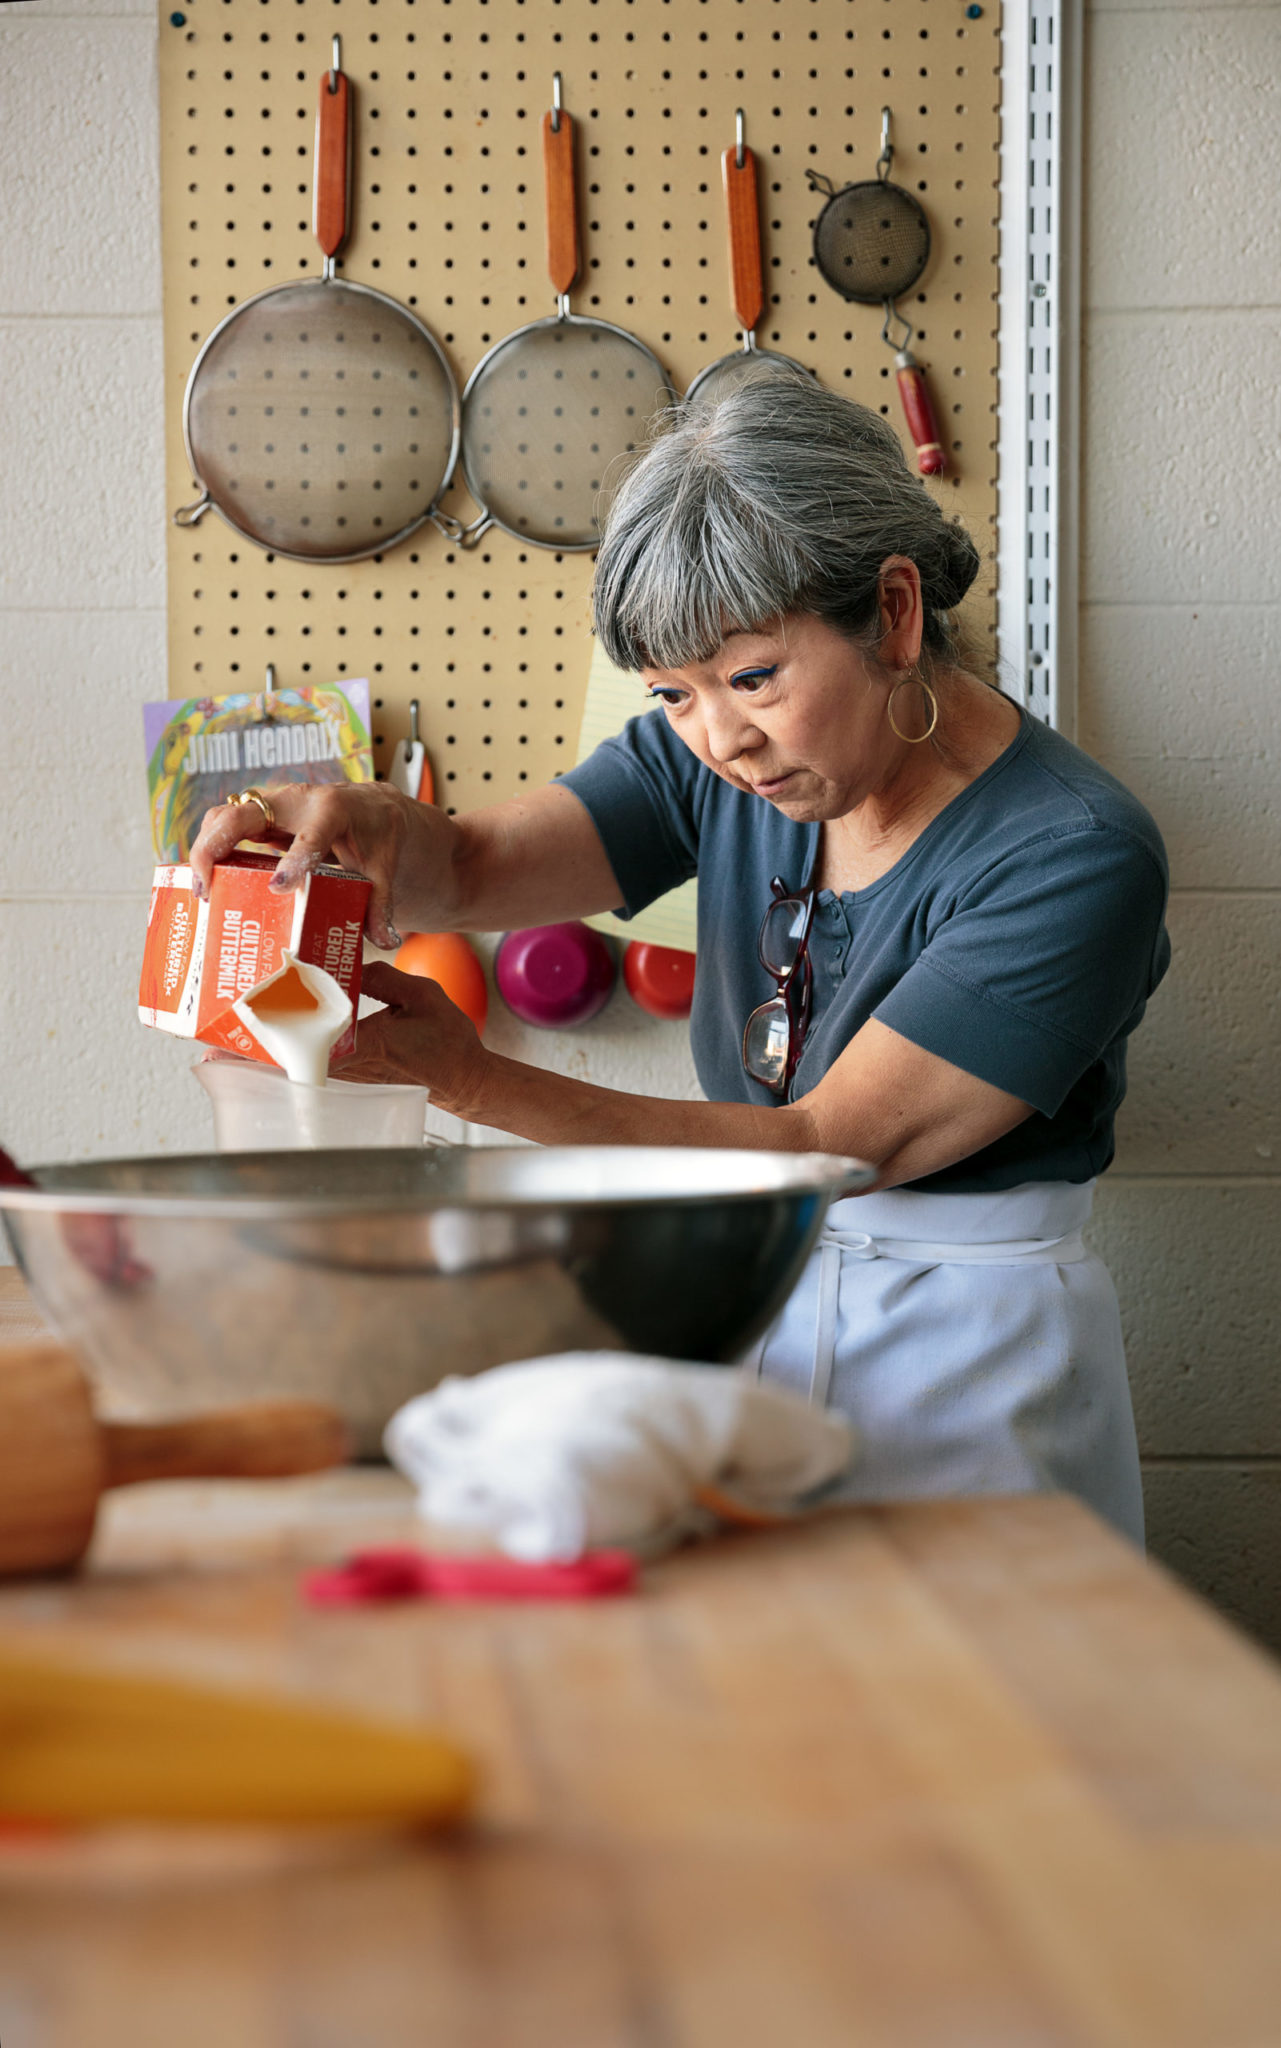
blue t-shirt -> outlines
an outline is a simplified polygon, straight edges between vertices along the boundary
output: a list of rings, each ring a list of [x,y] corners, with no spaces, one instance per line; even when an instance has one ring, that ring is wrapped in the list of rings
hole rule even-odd
[[[819,894],[812,927],[813,1015],[791,1094],[813,1089],[868,1018],[1033,1106],[1034,1115],[982,1151],[912,1185],[933,1191],[988,1191],[1035,1181],[1085,1182],[1114,1157],[1113,1118],[1125,1092],[1125,1044],[1170,961],[1164,918],[1169,878],[1162,840],[1150,815],[1114,778],[1061,736],[1024,715],[1021,731],[993,764],[944,808],[887,873],[865,890]],[[747,1076],[741,1062],[742,1029],[751,1010],[776,992],[757,957],[757,936],[775,874],[798,891],[812,874],[821,827],[792,822],[765,800],[734,788],[701,765],[658,711],[641,715],[562,779],[587,808],[602,838],[629,916],[696,873],[699,881],[698,962],[690,1038],[699,1080],[709,1099],[777,1104],[777,1097]]]

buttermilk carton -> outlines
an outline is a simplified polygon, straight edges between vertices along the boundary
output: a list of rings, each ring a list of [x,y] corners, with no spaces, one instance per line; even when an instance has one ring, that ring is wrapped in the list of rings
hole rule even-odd
[[[330,973],[351,998],[354,1016],[360,995],[363,924],[372,885],[365,878],[334,867],[319,867],[294,894],[274,894],[268,886],[278,862],[271,856],[239,853],[214,867],[208,899],[196,898],[190,866],[160,866],[155,870],[139,994],[139,1015],[144,1024],[275,1065],[234,1014],[236,1001],[279,967],[285,949]],[[332,1057],[342,1057],[354,1046],[354,1023],[334,1047]]]

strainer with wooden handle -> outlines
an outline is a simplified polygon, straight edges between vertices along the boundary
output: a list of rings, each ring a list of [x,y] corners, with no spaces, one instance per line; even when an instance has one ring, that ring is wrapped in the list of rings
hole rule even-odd
[[[335,276],[335,262],[349,228],[351,94],[335,35],[332,66],[320,79],[316,137],[313,226],[323,257],[322,274],[274,286],[234,308],[207,338],[189,374],[182,423],[188,456],[202,496],[173,514],[176,525],[193,526],[210,507],[247,540],[292,560],[341,563],[389,550],[431,518],[452,536],[456,526],[435,510],[455,466],[460,434],[460,402],[452,371],[433,333],[412,311],[382,292]]]
[[[458,538],[469,546],[494,524],[534,545],[568,551],[591,550],[599,544],[603,489],[612,466],[644,443],[653,415],[676,397],[656,356],[632,334],[609,322],[572,313],[569,296],[580,268],[575,182],[573,121],[561,104],[561,78],[555,74],[552,108],[543,121],[548,267],[558,306],[554,315],[522,326],[491,348],[471,373],[463,393],[462,464],[468,487],[482,513]]]
[[[722,171],[727,214],[729,263],[732,300],[742,332],[741,349],[722,356],[699,372],[686,391],[686,402],[714,403],[745,382],[781,372],[807,377],[812,374],[791,357],[757,346],[755,331],[765,309],[756,160],[745,139],[743,110],[737,109],[735,144],[722,153]]]

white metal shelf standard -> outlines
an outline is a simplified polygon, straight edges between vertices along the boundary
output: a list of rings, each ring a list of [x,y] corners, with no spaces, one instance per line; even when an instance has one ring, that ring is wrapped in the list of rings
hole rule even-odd
[[[1079,517],[1081,45],[1079,9],[1067,0],[1011,0],[1003,19],[1002,90],[999,430],[999,579],[998,640],[1001,680],[1035,714],[1071,737],[1075,726]]]

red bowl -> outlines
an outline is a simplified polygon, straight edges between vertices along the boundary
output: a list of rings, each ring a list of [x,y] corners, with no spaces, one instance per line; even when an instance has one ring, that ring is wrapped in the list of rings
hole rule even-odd
[[[682,1019],[689,1016],[693,998],[696,958],[692,952],[633,940],[626,947],[623,959],[623,974],[626,987],[639,1007],[654,1016],[665,1019]]]

